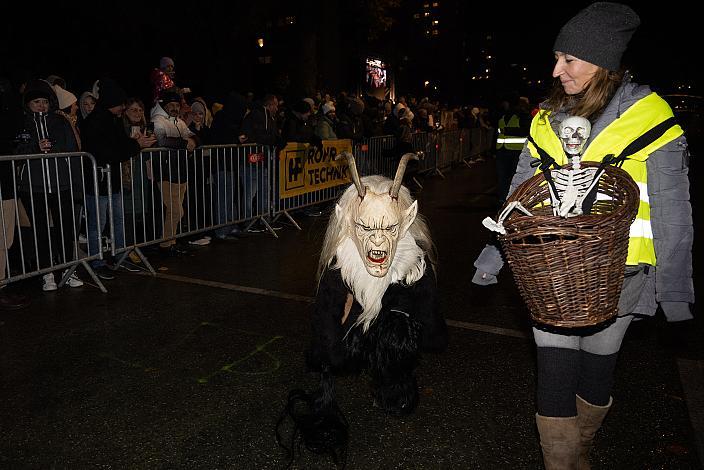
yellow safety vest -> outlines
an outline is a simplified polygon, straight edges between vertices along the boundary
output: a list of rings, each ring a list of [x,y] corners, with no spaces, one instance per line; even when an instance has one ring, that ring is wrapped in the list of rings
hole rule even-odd
[[[505,122],[505,115],[500,118],[498,122],[498,133],[496,145],[496,149],[500,149],[504,148],[508,150],[514,150],[521,151],[527,139],[523,136],[505,135],[505,128],[516,128],[520,127],[520,122],[519,117],[514,113],[510,118],[508,123]]]
[[[596,136],[583,153],[581,160],[600,162],[608,154],[619,155],[623,149],[637,138],[665,120],[672,117],[673,113],[669,105],[655,93],[651,93],[630,107]],[[650,222],[650,209],[647,182],[647,173],[646,160],[651,153],[682,135],[683,131],[679,125],[673,125],[656,140],[624,161],[622,167],[635,181],[640,191],[640,203],[636,218],[630,228],[630,237],[626,265],[635,265],[642,263],[656,266],[656,256],[654,248],[652,228]],[[560,166],[569,163],[559,138],[553,131],[549,121],[550,111],[540,111],[532,120],[530,134],[538,146],[547,152]],[[528,147],[533,157],[540,158],[535,146],[529,142]]]

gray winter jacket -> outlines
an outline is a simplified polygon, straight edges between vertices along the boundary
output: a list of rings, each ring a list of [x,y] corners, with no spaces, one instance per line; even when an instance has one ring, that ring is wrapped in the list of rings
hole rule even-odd
[[[653,316],[659,303],[668,321],[679,321],[693,319],[689,305],[695,301],[692,274],[693,223],[689,192],[687,143],[685,137],[681,136],[665,145],[650,155],[646,162],[648,174],[648,193],[651,211],[650,216],[657,262],[657,268],[644,265],[627,267],[619,305],[619,315],[635,314]],[[600,117],[593,124],[587,146],[602,131],[632,105],[652,92],[650,88],[626,81],[619,89]],[[535,169],[529,165],[534,160],[526,145],[519,158],[519,162],[509,190],[509,195],[522,183],[535,174]],[[495,276],[499,271],[502,263],[500,257],[489,255],[495,247],[488,246],[475,264],[479,273],[484,272]],[[559,111],[550,116],[554,130],[568,115]]]

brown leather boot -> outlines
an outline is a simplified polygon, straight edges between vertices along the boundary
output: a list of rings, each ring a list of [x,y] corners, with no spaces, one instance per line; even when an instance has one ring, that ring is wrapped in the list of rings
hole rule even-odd
[[[546,470],[577,470],[580,447],[580,431],[577,421],[577,416],[571,417],[547,417],[536,414],[536,421],[540,437],[540,444],[542,449],[544,465]]]
[[[608,404],[603,406],[592,405],[577,395],[576,400],[578,415],[578,424],[581,436],[580,439],[579,470],[591,470],[588,456],[593,443],[593,438],[600,427],[613,402],[613,398],[611,396]]]

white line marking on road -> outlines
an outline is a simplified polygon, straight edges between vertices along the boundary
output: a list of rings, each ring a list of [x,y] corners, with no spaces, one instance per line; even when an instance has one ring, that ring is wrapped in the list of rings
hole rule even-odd
[[[314,297],[287,293],[273,290],[250,287],[220,282],[169,274],[157,273],[156,276],[158,278],[198,285],[223,289],[247,293],[303,302],[310,303],[314,303]],[[447,325],[457,328],[493,334],[518,338],[528,338],[527,334],[521,331],[517,330],[486,325],[447,319],[446,321]],[[140,275],[151,275],[148,273],[140,273]]]

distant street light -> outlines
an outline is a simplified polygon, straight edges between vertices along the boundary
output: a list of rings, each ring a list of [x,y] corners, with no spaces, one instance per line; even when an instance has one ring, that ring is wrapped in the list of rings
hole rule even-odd
[[[264,46],[264,39],[262,38],[258,38],[257,41],[258,46],[261,48],[265,47]]]
[[[424,82],[424,86],[426,87],[431,83],[427,80],[425,81]]]

